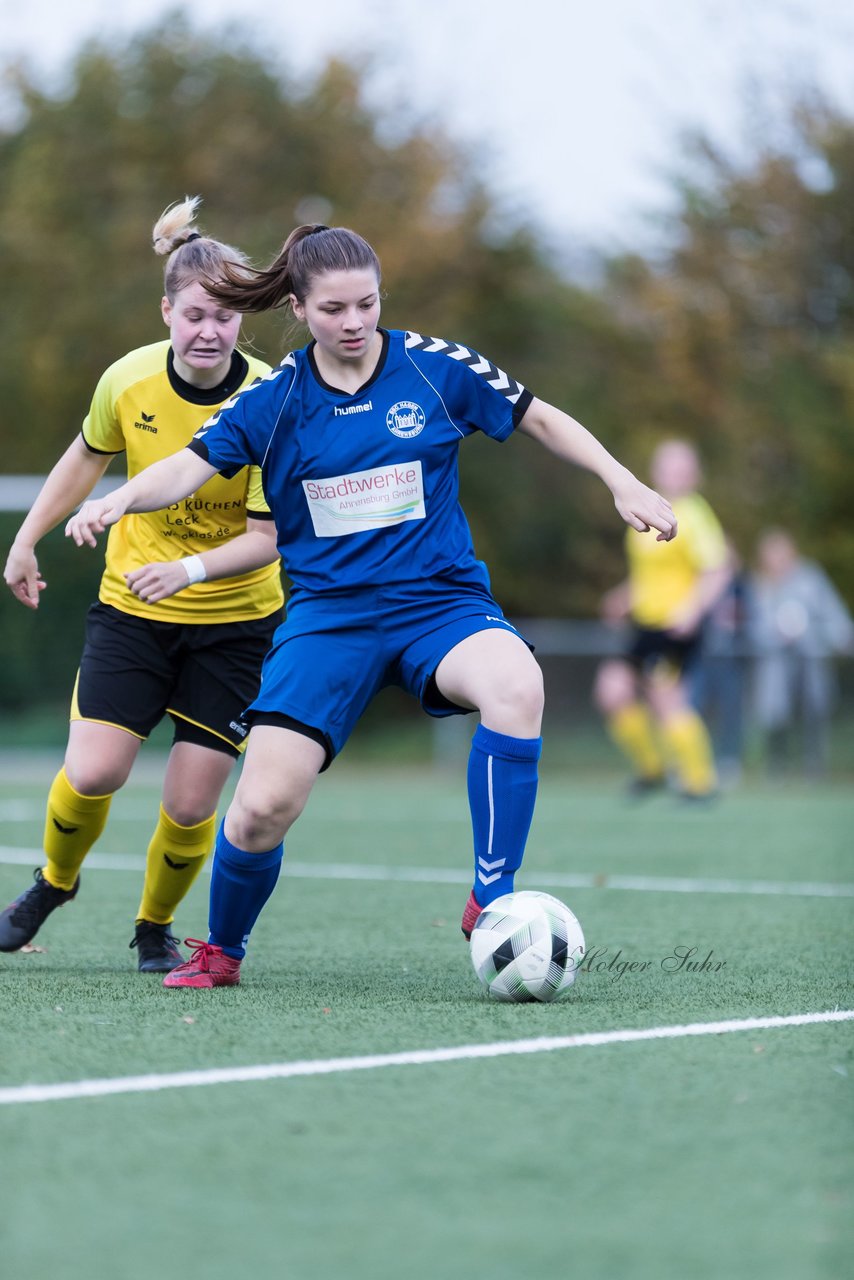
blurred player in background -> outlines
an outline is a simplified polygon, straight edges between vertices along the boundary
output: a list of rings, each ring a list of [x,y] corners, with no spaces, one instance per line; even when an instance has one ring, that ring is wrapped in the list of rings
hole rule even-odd
[[[164,979],[167,986],[209,987],[236,984],[250,931],[278,881],[285,834],[302,811],[318,775],[339,752],[369,701],[386,684],[404,687],[434,716],[480,712],[468,764],[468,788],[474,835],[475,881],[461,923],[467,937],[484,905],[513,888],[534,810],[544,689],[539,665],[492,595],[486,566],[475,558],[470,532],[458,500],[458,448],[476,429],[502,442],[518,428],[561,458],[595,472],[611,490],[619,513],[635,528],[673,537],[676,525],[669,504],[626,471],[578,422],[543,402],[476,352],[455,342],[380,328],[380,266],[371,245],[349,229],[308,225],[294,230],[270,268],[250,279],[232,272],[229,286],[214,289],[221,302],[243,312],[288,305],[313,336],[307,347],[289,354],[271,377],[236,398],[179,454],[155,465],[104,500],[87,503],[67,528],[80,545],[125,514],[177,501],[219,472],[227,476],[247,464],[261,465],[286,571],[293,584],[286,619],[265,662],[260,692],[249,710],[251,736],[235,796],[219,832],[212,872],[209,943],[199,942],[192,959]]]
[[[174,723],[174,737],[165,773],[159,817],[148,848],[146,873],[133,938],[140,972],[167,972],[184,959],[170,928],[176,910],[214,845],[216,804],[247,733],[240,715],[257,691],[262,660],[280,618],[283,600],[275,531],[257,467],[245,467],[228,479],[215,475],[184,502],[144,515],[129,515],[111,530],[98,602],[89,609],[84,650],[73,695],[66,757],[48,795],[44,842],[47,864],[35,872],[35,884],[0,915],[0,951],[15,951],[31,941],[49,914],[77,896],[82,862],[105,826],[113,794],[126,782],[142,742],[167,713]],[[162,314],[171,337],[129,353],[108,368],[100,380],[81,432],[52,470],[17,535],[5,566],[5,581],[19,602],[35,610],[44,587],[35,553],[38,542],[88,496],[114,456],[125,451],[129,477],[183,447],[216,408],[270,370],[268,365],[235,349],[242,317],[208,294],[200,281],[220,278],[226,266],[238,272],[247,264],[242,252],[193,230],[198,197],[168,208],[153,228],[154,252],[167,256]]]
[[[593,696],[612,736],[632,766],[631,790],[636,796],[660,788],[671,776],[682,797],[705,800],[716,792],[716,772],[708,729],[692,704],[686,673],[697,654],[703,620],[729,581],[728,556],[724,534],[710,506],[696,490],[700,482],[699,458],[690,443],[670,439],[657,446],[651,461],[652,483],[671,503],[678,522],[679,538],[669,543],[643,538],[631,527],[626,534],[628,578],[603,598],[603,617],[614,626],[629,620],[631,633],[625,658],[604,661],[597,672]]]
[[[702,629],[699,657],[689,672],[692,701],[710,730],[720,789],[731,789],[741,781],[745,746],[748,680],[750,670],[748,627],[750,593],[749,574],[733,542],[727,538],[729,576],[721,594],[708,611]]]
[[[854,624],[846,606],[821,566],[801,556],[792,535],[779,528],[766,529],[758,541],[756,570],[752,576],[749,617],[750,636],[755,657],[755,713],[769,767],[773,773],[789,763],[798,726],[801,731],[804,770],[809,776],[818,777],[827,771],[829,727],[836,692],[833,655],[854,653]]]

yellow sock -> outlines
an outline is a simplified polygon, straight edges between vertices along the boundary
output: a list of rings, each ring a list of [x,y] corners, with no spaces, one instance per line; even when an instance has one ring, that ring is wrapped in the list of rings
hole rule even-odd
[[[186,894],[200,871],[213,845],[215,834],[216,814],[192,827],[181,826],[172,820],[161,805],[159,821],[148,847],[144,887],[137,918],[159,924],[172,923],[175,909]]]
[[[652,719],[645,705],[639,701],[624,706],[608,718],[607,725],[611,736],[617,745],[628,758],[639,777],[651,779],[663,776],[664,762],[656,738]]]
[[[44,847],[48,859],[43,875],[53,887],[69,891],[73,888],[84,858],[104,829],[113,795],[85,796],[77,792],[70,784],[63,767],[55,777],[48,796],[45,826]]]
[[[711,742],[704,722],[696,711],[685,708],[662,724],[662,735],[677,778],[684,791],[697,795],[704,795],[714,790],[717,781]]]

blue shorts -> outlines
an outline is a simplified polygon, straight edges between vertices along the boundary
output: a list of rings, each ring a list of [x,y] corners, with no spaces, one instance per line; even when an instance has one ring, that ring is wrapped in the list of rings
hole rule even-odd
[[[370,701],[384,687],[398,685],[415,696],[430,715],[441,717],[470,711],[443,698],[433,678],[442,659],[462,640],[482,630],[501,629],[518,634],[488,591],[433,582],[407,583],[350,592],[310,594],[294,590],[288,602],[286,620],[277,630],[263,666],[259,693],[244,715],[248,723],[281,723],[314,730],[309,735],[327,747],[327,764],[340,751]]]

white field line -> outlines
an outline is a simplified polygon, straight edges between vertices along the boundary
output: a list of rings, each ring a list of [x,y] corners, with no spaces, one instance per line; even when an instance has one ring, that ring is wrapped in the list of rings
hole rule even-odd
[[[840,897],[854,897],[854,884],[826,882],[748,881],[740,880],[574,873],[566,873],[545,870],[536,872],[537,883],[576,889],[597,889],[602,888],[635,891]],[[425,883],[448,883],[471,884],[471,872],[457,869],[403,868],[350,864],[310,864],[285,862],[284,873],[301,878],[402,881]]]
[[[368,820],[362,807],[322,809],[319,805],[311,811],[311,825],[333,825],[343,822],[370,822],[372,827],[411,827],[413,819],[412,810],[388,811],[371,811]],[[156,821],[158,796],[148,800],[117,794],[109,818],[110,825],[120,822]],[[44,799],[10,798],[0,800],[0,821],[11,823],[43,823],[45,814]],[[463,833],[468,833],[470,826],[467,808],[452,807],[434,808],[429,815],[430,822],[458,828]],[[536,817],[537,828],[564,826],[572,812],[571,804],[568,800],[564,806],[540,804]],[[713,817],[718,832],[733,828],[744,829],[746,822],[744,815],[735,810],[715,810]],[[612,807],[608,813],[608,822],[623,822],[633,828],[637,826],[638,810],[627,804],[624,809]],[[681,817],[687,822],[703,821],[713,815],[685,809],[680,812],[672,809],[669,820],[676,821]],[[220,811],[224,812],[228,804],[224,803]]]
[[[0,821],[11,823],[43,822],[45,814],[45,800],[9,799],[0,801]],[[116,822],[156,821],[157,802],[135,801],[123,797],[121,803],[112,805],[109,820],[111,825]],[[371,813],[370,817],[371,826],[411,826],[412,813]],[[319,810],[312,813],[312,823],[336,823],[342,821],[366,821],[360,812],[324,812]],[[468,812],[438,811],[431,812],[429,821],[461,826],[461,830],[467,831],[469,825]],[[553,821],[563,821],[563,817],[556,817]]]
[[[837,1010],[785,1016],[753,1018],[640,1029],[630,1029],[482,1044],[379,1055],[313,1060],[124,1077],[92,1079],[51,1084],[32,1084],[0,1088],[0,1105],[14,1105],[217,1085],[334,1074],[391,1067],[418,1066],[495,1057],[528,1055],[569,1049],[656,1040],[664,1040],[848,1021],[854,1019],[854,1010]]]
[[[26,823],[35,821],[44,822],[45,805],[43,800],[39,802],[22,799],[0,801],[0,821],[7,823]],[[121,807],[115,806],[110,815],[110,823],[148,820],[153,823],[156,817],[156,809],[153,804],[129,803],[125,801]]]
[[[854,897],[854,884],[842,882],[810,882],[721,879],[588,873],[565,873],[544,870],[535,872],[537,884],[576,889],[605,889],[646,892],[840,898]],[[295,878],[328,880],[470,885],[472,873],[466,869],[398,867],[375,864],[309,863],[286,860],[283,865],[283,875]],[[94,852],[87,856],[85,867],[93,870],[136,871],[146,868],[143,855]],[[34,866],[45,861],[41,849],[0,846],[0,864]],[[210,860],[204,870],[210,871]]]

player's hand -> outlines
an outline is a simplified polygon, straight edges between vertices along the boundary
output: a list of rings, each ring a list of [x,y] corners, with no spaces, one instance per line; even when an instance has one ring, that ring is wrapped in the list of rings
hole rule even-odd
[[[684,600],[681,604],[671,615],[666,625],[666,631],[675,638],[681,640],[693,637],[699,630],[703,620],[704,612],[702,601],[698,593],[694,592],[688,599]]]
[[[126,504],[114,493],[102,499],[87,500],[76,514],[70,518],[66,525],[65,535],[72,538],[77,546],[87,545],[96,547],[96,535],[101,533],[109,526],[115,523],[124,515]]]
[[[687,639],[693,636],[698,630],[701,618],[699,612],[693,611],[680,616],[674,617],[667,626],[667,633],[677,639]]]
[[[629,614],[630,601],[628,592],[623,584],[607,592],[603,597],[600,604],[600,616],[607,625],[615,626],[623,622]]]
[[[658,530],[656,541],[669,541],[677,535],[677,521],[670,503],[654,490],[645,485],[629,474],[626,479],[621,480],[612,490],[616,508],[623,519],[633,528],[640,532],[647,532],[653,529]]]
[[[188,574],[181,560],[164,562],[152,562],[140,568],[125,574],[125,579],[130,590],[144,603],[155,603],[171,596],[189,586]]]
[[[30,547],[23,547],[13,544],[8,556],[4,572],[4,579],[12,594],[25,606],[34,610],[38,608],[40,592],[47,587],[39,571],[34,549]]]

